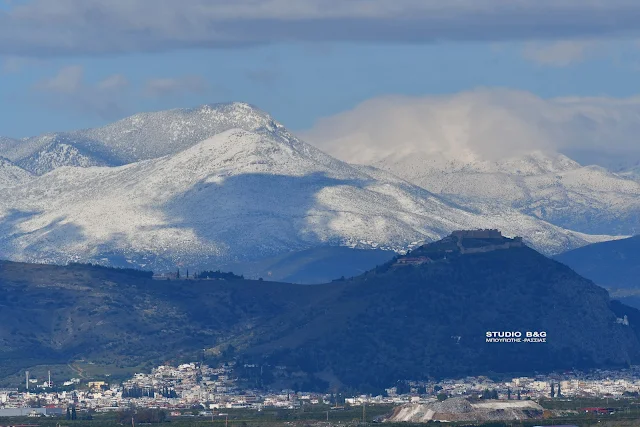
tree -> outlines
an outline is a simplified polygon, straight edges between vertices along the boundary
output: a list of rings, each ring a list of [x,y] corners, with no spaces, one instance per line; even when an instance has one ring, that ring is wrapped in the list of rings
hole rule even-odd
[[[560,382],[559,384],[558,382],[557,389],[557,396],[558,398],[562,397],[561,388]]]
[[[179,268],[177,269],[176,278],[179,279],[180,279],[180,270]]]
[[[552,382],[551,385],[550,397],[553,398],[555,397],[555,392],[554,385]]]
[[[448,397],[446,393],[439,393],[437,396],[437,400],[439,401],[443,401],[447,399]]]
[[[497,399],[495,400],[499,399],[498,393],[496,389],[493,389],[491,393],[491,398],[493,399]]]
[[[80,418],[83,420],[89,421],[93,420],[93,414],[96,412],[92,409],[90,409]]]
[[[131,424],[131,421],[134,417],[134,412],[132,409],[128,409],[123,411],[118,411],[117,414],[116,418],[119,424]]]
[[[75,420],[77,419],[77,415],[75,406],[72,407],[71,416],[71,420]]]
[[[66,414],[66,418],[67,420],[71,420],[71,411],[70,407],[67,407]]]
[[[163,410],[155,409],[139,409],[135,415],[135,420],[140,423],[164,423],[166,420],[166,414]],[[193,415],[198,415],[200,411],[193,410],[197,412]]]
[[[507,393],[507,399],[510,400],[511,400],[511,390],[512,389],[508,388]]]
[[[517,400],[521,400],[521,394],[520,390],[518,390],[517,395]]]
[[[410,389],[409,385],[404,381],[398,381],[396,385],[396,394],[398,395],[402,395],[409,394],[411,390]]]

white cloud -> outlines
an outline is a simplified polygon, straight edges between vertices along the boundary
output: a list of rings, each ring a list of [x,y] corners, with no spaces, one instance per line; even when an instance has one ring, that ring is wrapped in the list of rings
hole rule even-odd
[[[57,108],[64,108],[84,113],[94,114],[105,119],[110,119],[123,113],[126,94],[126,90],[129,84],[127,79],[123,75],[117,74],[109,76],[102,80],[92,84],[85,81],[85,72],[82,66],[74,65],[61,68],[55,76],[41,80],[33,86],[33,91],[48,103]]]
[[[393,96],[374,99],[363,103],[352,110],[318,121],[312,129],[300,134],[303,138],[338,158],[355,163],[371,163],[388,156],[409,154],[416,151],[440,153],[452,158],[478,157],[492,159],[516,155],[534,150],[561,151],[585,163],[636,161],[640,159],[640,145],[637,140],[640,133],[640,97],[620,99],[612,98],[561,98],[545,100],[527,92],[498,89],[481,89],[452,95],[416,97]]]
[[[587,57],[594,56],[598,53],[602,53],[603,42],[592,40],[565,40],[548,43],[527,43],[523,51],[524,57],[541,65],[563,67],[584,61]]]
[[[640,32],[640,2],[635,0],[315,0],[129,0],[33,0],[26,2],[17,2],[7,10],[0,12],[0,54],[29,55],[90,54],[102,53],[167,50],[195,47],[221,47],[261,43],[301,41],[321,42],[342,41],[431,42],[446,40],[488,40],[495,41],[540,39],[551,40],[613,36],[626,37]]]
[[[116,74],[108,77],[98,83],[97,87],[100,91],[119,90],[127,87],[129,85],[127,78],[120,74]]]
[[[162,97],[177,96],[190,93],[199,93],[208,89],[209,85],[207,84],[206,80],[198,76],[183,76],[185,77],[169,78],[154,78],[147,81],[143,91],[146,96],[156,98]]]
[[[42,92],[45,92],[61,94],[77,94],[84,87],[84,69],[80,66],[69,66],[59,70],[58,74],[53,77],[42,80],[35,85],[35,89]]]

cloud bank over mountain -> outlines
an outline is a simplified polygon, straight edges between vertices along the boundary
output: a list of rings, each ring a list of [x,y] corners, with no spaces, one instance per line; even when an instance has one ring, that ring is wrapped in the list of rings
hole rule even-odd
[[[640,31],[640,3],[630,0],[523,0],[513,1],[491,0],[484,1],[468,0],[445,1],[437,0],[254,0],[186,0],[179,2],[171,0],[33,0],[6,3],[0,9],[0,54],[47,56],[65,54],[93,54],[127,52],[151,52],[200,47],[226,47],[277,42],[355,41],[422,42],[473,40],[496,41],[540,39],[545,40],[590,37],[633,37]]]
[[[543,99],[528,92],[500,89],[480,89],[452,95],[415,97],[397,96],[381,97],[364,102],[352,110],[319,120],[313,128],[302,133],[302,137],[330,154],[348,162],[369,164],[390,156],[405,156],[414,152],[438,153],[455,160],[491,160],[524,154],[533,151],[550,151],[564,153],[584,164],[598,164],[615,169],[634,166],[640,159],[640,145],[636,142],[640,131],[640,96],[621,99],[600,97]]]

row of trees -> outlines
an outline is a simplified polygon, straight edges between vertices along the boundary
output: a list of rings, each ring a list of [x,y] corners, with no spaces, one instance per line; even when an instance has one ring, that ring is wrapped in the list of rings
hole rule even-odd
[[[483,399],[499,399],[499,397],[498,393],[496,389],[484,389],[481,395],[482,400]],[[507,391],[507,399],[511,401],[513,397],[512,392],[510,388],[508,388]],[[518,390],[516,396],[516,400],[521,400],[521,395],[520,390]]]
[[[244,275],[237,275],[232,272],[223,272],[219,270],[213,271],[204,271],[195,273],[190,276],[188,268],[186,271],[186,279],[192,278],[195,279],[213,279],[236,280],[244,280]],[[180,270],[181,269],[177,269],[174,276],[177,280],[183,278],[183,276]]]
[[[178,396],[175,390],[171,388],[165,386],[158,390],[154,388],[141,388],[137,387],[127,388],[123,388],[122,397],[127,398],[154,397],[158,394],[166,398],[177,398]]]
[[[77,414],[75,406],[71,407],[67,407],[66,415],[66,419],[69,420],[76,420],[77,418]]]
[[[91,409],[83,413],[81,417],[79,418],[74,404],[73,406],[69,407],[67,407],[66,414],[66,419],[69,420],[75,420],[79,419],[87,421],[89,420],[93,420],[93,417],[94,411]]]
[[[204,271],[194,274],[194,279],[214,279],[237,280],[243,280],[245,276],[241,275],[237,275],[232,272],[222,272],[219,270],[215,271]],[[188,278],[188,271],[187,276]],[[179,270],[178,273],[179,276]]]
[[[131,409],[124,411],[118,412],[117,419],[118,423],[123,424],[131,424],[133,419],[135,424],[149,424],[164,423],[167,419],[167,415],[165,411],[157,409],[150,409],[142,408],[140,409]]]
[[[99,265],[100,264],[69,262],[67,266],[84,267],[90,267],[107,271],[111,271],[119,273],[123,273],[132,276],[142,278],[152,278],[154,273],[151,271],[140,270],[132,268],[124,268]],[[219,270],[215,271],[203,271],[190,276],[196,279],[215,279],[238,280],[244,279],[244,275],[237,275],[232,272],[222,272]],[[176,271],[176,278],[178,279],[182,278],[182,274],[179,268]],[[186,278],[190,278],[189,270],[187,268],[186,273]]]
[[[124,268],[107,266],[99,265],[101,264],[83,263],[70,262],[66,265],[70,266],[81,267],[89,267],[102,270],[109,271],[126,274],[130,276],[144,278],[150,278],[154,275],[152,271],[147,271],[131,268]]]
[[[488,390],[490,389],[484,389],[481,396],[482,399],[497,399],[499,398],[498,393],[496,389]]]

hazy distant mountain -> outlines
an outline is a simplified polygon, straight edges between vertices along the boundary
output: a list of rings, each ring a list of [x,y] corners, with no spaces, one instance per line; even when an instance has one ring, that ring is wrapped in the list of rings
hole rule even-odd
[[[624,176],[640,176],[640,161],[637,151],[620,152],[616,150],[610,150],[607,146],[602,149],[598,150],[593,149],[589,150],[581,149],[576,149],[568,150],[565,154],[581,163],[585,165],[597,165],[603,167],[609,171]]]
[[[59,267],[0,262],[0,345],[0,373],[19,372],[34,365],[66,364],[80,358],[99,364],[126,366],[136,369],[142,363],[176,357],[201,357],[203,347],[210,358],[233,346],[242,359],[272,366],[285,366],[297,374],[294,381],[310,381],[315,388],[328,388],[318,377],[330,376],[336,382],[365,391],[377,391],[400,380],[500,373],[528,373],[574,368],[617,367],[639,362],[638,312],[610,301],[607,292],[563,265],[524,247],[498,248],[511,240],[449,239],[418,248],[398,262],[394,260],[353,279],[322,286],[293,285],[263,281],[233,281],[152,280],[139,272],[121,272],[102,268],[82,266]],[[486,331],[546,331],[547,343],[486,343]],[[628,326],[620,321],[627,314]]]
[[[374,164],[378,167],[387,170],[448,200],[482,210],[488,207],[508,207],[568,229],[594,234],[632,235],[640,231],[640,182],[608,171],[601,167],[591,166],[584,167],[561,154],[535,152],[524,156],[497,161],[478,160],[472,157],[465,160],[452,159],[433,153],[413,153],[402,156],[392,156]]]
[[[640,235],[630,238],[621,240],[599,243],[590,245],[558,255],[554,258],[569,266],[583,276],[604,287],[618,289],[623,288],[640,289]]]

